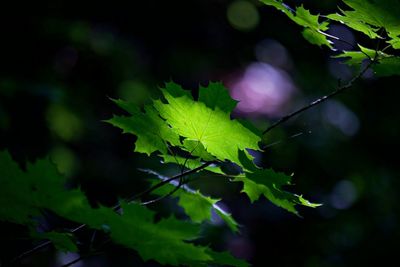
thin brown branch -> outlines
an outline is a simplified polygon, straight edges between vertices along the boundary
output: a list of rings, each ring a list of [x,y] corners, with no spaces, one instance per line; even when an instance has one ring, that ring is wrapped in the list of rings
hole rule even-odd
[[[140,203],[142,204],[140,205],[147,205],[152,204],[156,202],[160,201],[172,195],[181,188],[181,187],[184,183],[183,178],[184,177],[179,178],[179,182],[177,186],[175,186],[173,190],[172,190],[166,194],[162,196],[152,200]]]
[[[375,62],[376,55],[375,58],[371,60],[370,61],[360,72],[345,84],[337,88],[332,92],[331,93],[320,98],[312,102],[307,105],[302,107],[295,111],[283,117],[271,125],[265,130],[263,131],[263,135],[267,133],[276,127],[292,118],[293,117],[329,99],[343,92],[353,86],[354,82],[356,82]]]
[[[354,50],[358,50],[359,48],[359,52],[360,52],[366,56],[369,60],[373,60],[373,59],[370,55],[366,53],[361,49],[360,48],[347,41],[338,37],[331,35],[322,31],[318,31],[318,32],[327,37],[343,43],[348,45]],[[343,51],[345,51],[344,49]]]

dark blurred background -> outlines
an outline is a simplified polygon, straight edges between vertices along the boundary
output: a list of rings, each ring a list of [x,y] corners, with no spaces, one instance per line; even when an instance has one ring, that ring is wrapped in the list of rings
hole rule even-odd
[[[208,81],[223,81],[234,98],[240,101],[233,116],[249,118],[261,130],[281,116],[333,90],[338,84],[352,77],[355,72],[331,56],[336,53],[310,44],[301,37],[301,29],[279,12],[255,1],[237,0],[148,1],[75,3],[71,1],[59,0],[46,3],[23,3],[1,4],[0,79],[0,149],[9,151],[23,169],[27,163],[49,155],[74,186],[80,186],[94,204],[113,205],[119,197],[125,197],[145,189],[147,177],[136,168],[151,168],[167,175],[177,172],[173,167],[162,166],[157,159],[133,153],[135,138],[101,121],[121,112],[108,97],[125,99],[141,104],[166,81],[173,80],[196,93],[199,84],[206,85]],[[206,194],[223,197],[222,205],[242,224],[242,234],[234,235],[217,218],[204,227],[204,242],[220,250],[225,249],[257,266],[379,266],[397,255],[399,236],[399,176],[398,159],[400,126],[398,105],[400,94],[398,77],[378,78],[368,73],[347,92],[297,117],[268,133],[263,140],[268,146],[264,153],[257,155],[258,164],[294,175],[294,187],[290,189],[324,205],[316,209],[300,209],[303,218],[296,217],[262,199],[252,205],[237,185],[226,185],[217,177],[203,176],[192,186],[199,187]],[[101,255],[87,258],[73,266],[159,266],[153,262],[143,263],[135,252],[108,244]],[[32,246],[23,228],[2,223],[0,259],[5,262]],[[20,266],[59,266],[78,256],[48,249],[36,253],[20,262]],[[374,48],[377,44],[336,24],[332,24],[330,32],[355,45],[360,42],[365,46]],[[320,14],[335,11],[338,1],[288,1],[292,6],[302,4]],[[177,214],[182,213],[171,200],[154,206],[166,216],[172,208]],[[350,44],[336,43],[335,48],[351,50]],[[82,235],[82,243],[89,237]]]

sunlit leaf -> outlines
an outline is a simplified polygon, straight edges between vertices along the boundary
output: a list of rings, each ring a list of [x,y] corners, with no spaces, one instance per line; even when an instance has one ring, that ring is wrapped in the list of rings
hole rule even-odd
[[[342,1],[353,10],[342,10],[341,14],[334,14],[328,15],[328,18],[341,22],[353,29],[362,32],[371,38],[377,38],[379,37],[378,33],[381,28],[384,28],[391,39],[390,42],[394,48],[399,49],[400,47],[400,4],[398,0],[344,0]]]
[[[320,46],[325,45],[332,49],[332,44],[327,38],[327,36],[322,32],[328,30],[328,21],[320,22],[320,15],[312,15],[309,11],[302,6],[298,7],[295,11],[290,8],[280,0],[260,0],[265,4],[276,8],[281,11],[285,14],[293,21],[299,25],[305,28],[303,32],[303,37],[311,43]]]
[[[190,156],[196,156],[206,161],[210,161],[215,160],[215,156],[214,158],[210,153],[209,154],[206,150],[201,142],[202,141],[196,140],[185,139],[183,142],[183,146],[190,154]]]
[[[379,28],[358,20],[351,16],[344,16],[337,13],[333,14],[329,14],[327,17],[332,20],[337,21],[355,30],[362,32],[372,39],[380,37],[377,32]]]
[[[199,142],[203,145],[207,152],[220,160],[228,160],[235,163],[240,164],[238,157],[238,151],[250,148],[255,150],[259,150],[258,143],[262,139],[239,122],[230,118],[230,113],[220,109],[218,105],[213,104],[210,101],[209,105],[214,105],[214,109],[209,108],[205,103],[193,100],[191,96],[182,94],[178,97],[173,96],[176,92],[169,82],[162,91],[167,103],[164,103],[160,100],[156,100],[153,105],[176,133],[187,139]],[[207,91],[208,99],[219,98],[221,101],[226,102],[227,95],[221,94],[219,90]]]

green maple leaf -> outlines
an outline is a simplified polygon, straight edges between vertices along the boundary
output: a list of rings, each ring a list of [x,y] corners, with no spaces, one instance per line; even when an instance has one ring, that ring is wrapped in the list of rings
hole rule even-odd
[[[241,121],[230,119],[230,114],[238,102],[231,98],[225,87],[220,83],[210,83],[208,87],[200,87],[199,94],[199,101],[195,101],[189,92],[170,81],[162,91],[167,103],[157,100],[153,100],[153,106],[144,106],[144,113],[132,103],[128,103],[121,100],[114,100],[119,106],[129,112],[133,116],[116,116],[106,121],[122,129],[124,133],[131,133],[138,137],[135,147],[135,151],[145,153],[149,155],[153,152],[158,151],[163,155],[168,155],[168,144],[178,147],[203,160],[209,161],[217,159],[222,160],[229,160],[239,165],[240,163],[237,157],[238,151],[248,148],[259,150],[258,142],[261,141],[260,133]],[[179,137],[183,137],[183,142],[179,142]]]
[[[369,37],[373,39],[380,37],[377,32],[378,32],[379,28],[368,24],[353,17],[348,15],[344,16],[337,13],[333,14],[329,14],[327,17],[332,20],[337,21],[353,29],[361,32],[365,34]]]
[[[173,84],[169,83],[161,90],[167,102],[166,104],[159,100],[154,101],[154,107],[167,122],[174,131],[186,139],[201,143],[208,153],[220,160],[228,160],[240,165],[238,157],[238,151],[248,148],[256,150],[259,150],[258,143],[262,139],[238,121],[231,119],[226,107],[220,109],[220,104],[217,105],[211,100],[216,98],[223,103],[230,101],[229,95],[222,92],[226,89],[221,86],[214,86],[213,90],[208,90],[206,94],[201,92],[205,89],[200,87],[200,96],[210,100],[205,103],[193,100],[192,96],[182,93],[177,92]],[[210,109],[207,105],[214,107]],[[207,94],[207,98],[203,97]]]
[[[400,47],[400,3],[398,0],[342,0],[353,10],[341,10],[341,14],[335,14],[327,15],[330,19],[341,22],[352,28],[365,34],[371,38],[379,38],[378,31],[382,28],[384,28],[391,39],[389,42],[394,48],[399,49]]]
[[[285,14],[293,21],[299,25],[305,28],[303,31],[303,37],[311,43],[320,46],[325,45],[332,49],[332,45],[324,33],[328,28],[329,23],[325,21],[321,23],[319,21],[319,15],[313,15],[306,9],[302,6],[298,7],[294,10],[290,9],[286,4],[279,0],[259,0],[267,5],[272,6],[283,12]]]
[[[328,30],[328,22],[319,23],[319,15],[313,15],[307,10],[302,6],[301,6],[296,9],[296,16],[292,18],[296,23],[304,27],[303,33],[303,37],[311,43],[320,46],[325,45],[332,49],[332,44],[323,33],[324,31]]]

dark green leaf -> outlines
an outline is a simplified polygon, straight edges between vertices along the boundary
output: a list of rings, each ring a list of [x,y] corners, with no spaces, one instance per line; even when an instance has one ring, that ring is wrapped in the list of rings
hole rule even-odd
[[[215,252],[210,250],[209,253],[212,257],[215,264],[217,264],[225,266],[229,266],[246,267],[250,266],[246,261],[237,259],[238,258],[233,257],[230,253],[224,252]]]
[[[190,265],[194,262],[203,264],[214,261],[212,257],[208,252],[210,248],[193,245],[189,241],[197,238],[200,230],[199,226],[191,223],[178,220],[172,217],[154,223],[154,212],[136,203],[129,204],[121,203],[121,215],[117,213],[111,208],[101,207],[95,209],[90,206],[83,192],[79,190],[66,190],[64,185],[66,181],[57,171],[55,166],[47,160],[41,160],[27,166],[27,172],[22,172],[6,152],[0,152],[0,220],[27,225],[35,225],[35,221],[32,216],[39,217],[42,211],[47,210],[69,220],[84,224],[94,229],[103,230],[110,235],[115,242],[137,251],[144,260],[153,259],[162,264],[177,265]],[[38,235],[40,237],[51,240],[59,249],[77,251],[69,234],[51,232]]]
[[[197,222],[210,221],[211,219],[212,209],[222,218],[232,231],[237,232],[238,230],[238,223],[234,220],[232,216],[219,207],[217,203],[220,199],[214,199],[210,197],[205,196],[198,191],[192,190],[186,186],[182,186],[171,196],[179,198],[178,204],[183,208],[185,212],[190,218],[193,222]],[[161,196],[165,195],[172,191],[179,184],[175,181],[152,192]],[[162,179],[166,179],[158,174],[154,172],[152,172]]]
[[[269,200],[276,205],[285,209],[293,213],[298,214],[295,208],[296,205],[302,205],[310,207],[316,207],[320,205],[311,203],[303,198],[301,196],[284,191],[283,186],[290,185],[291,177],[284,174],[275,172],[269,169],[260,169],[254,172],[247,172],[243,175],[235,176],[235,181],[239,182],[243,182],[243,188],[242,192],[246,193],[252,202],[258,199],[263,195]]]
[[[396,75],[400,75],[400,57],[388,57],[381,60],[375,65],[374,64],[373,68],[377,76],[382,76],[380,77]]]
[[[78,250],[77,245],[76,247],[75,241],[72,234],[68,233],[50,232],[42,233],[38,233],[32,232],[32,236],[39,239],[47,239],[51,241],[57,249],[63,252],[77,252]]]

